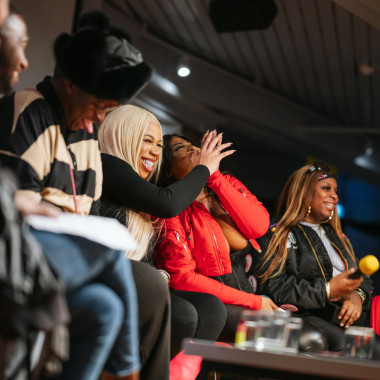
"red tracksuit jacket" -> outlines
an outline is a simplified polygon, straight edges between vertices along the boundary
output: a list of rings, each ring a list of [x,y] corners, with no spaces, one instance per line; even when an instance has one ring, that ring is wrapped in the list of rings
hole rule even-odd
[[[177,217],[161,220],[164,224],[156,246],[155,257],[158,267],[166,270],[171,275],[170,286],[175,289],[208,293],[217,296],[223,303],[243,306],[252,309],[260,309],[263,298],[230,287],[208,277],[232,273],[229,250],[222,230],[217,222],[202,203],[195,201]],[[223,208],[231,217],[242,234],[251,241],[253,247],[259,248],[258,244],[254,239],[260,237],[266,233],[269,226],[269,214],[262,204],[242,183],[235,178],[217,171],[209,179],[206,185],[217,194]]]

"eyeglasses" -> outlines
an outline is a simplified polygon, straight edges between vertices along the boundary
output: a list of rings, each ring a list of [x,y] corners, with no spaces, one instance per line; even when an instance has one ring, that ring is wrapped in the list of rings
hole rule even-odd
[[[96,100],[93,104],[94,108],[95,106],[96,111],[103,112],[107,113],[117,108],[118,107],[118,103],[116,101],[102,100]]]

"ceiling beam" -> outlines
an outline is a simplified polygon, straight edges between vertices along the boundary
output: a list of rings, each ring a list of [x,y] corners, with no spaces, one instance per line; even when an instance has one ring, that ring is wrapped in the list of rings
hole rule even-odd
[[[361,19],[375,28],[380,29],[380,0],[330,0],[335,3],[341,7],[352,13]]]

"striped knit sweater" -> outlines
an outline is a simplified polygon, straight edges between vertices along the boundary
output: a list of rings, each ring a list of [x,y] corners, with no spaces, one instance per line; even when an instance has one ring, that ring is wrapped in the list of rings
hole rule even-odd
[[[69,131],[66,126],[63,109],[48,76],[43,82],[39,83],[36,90],[32,89],[20,91],[0,99],[0,158],[4,166],[8,166],[15,171],[19,178],[21,191],[37,202],[44,200],[53,204],[68,212],[76,212],[85,215],[91,213],[97,215],[102,186],[102,174],[101,161],[96,131],[92,135],[83,129],[73,132]]]

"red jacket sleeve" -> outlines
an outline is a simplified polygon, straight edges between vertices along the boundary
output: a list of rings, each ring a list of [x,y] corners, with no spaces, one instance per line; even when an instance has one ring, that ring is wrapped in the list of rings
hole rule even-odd
[[[257,310],[261,307],[262,301],[262,297],[237,290],[196,272],[196,262],[193,258],[191,251],[186,239],[186,235],[181,220],[177,217],[166,219],[162,231],[161,235],[157,242],[156,253],[155,257],[159,268],[165,269],[171,275],[170,285],[173,289],[208,293],[216,296],[224,303],[238,305]]]
[[[222,206],[228,213],[236,224],[236,225],[244,236],[249,239],[255,239],[264,235],[268,230],[270,218],[269,214],[265,208],[249,190],[239,181],[235,178],[228,175],[223,175],[220,171],[216,171],[208,180],[207,185],[209,187],[217,194]]]

